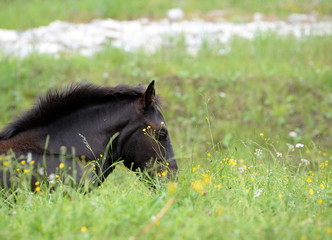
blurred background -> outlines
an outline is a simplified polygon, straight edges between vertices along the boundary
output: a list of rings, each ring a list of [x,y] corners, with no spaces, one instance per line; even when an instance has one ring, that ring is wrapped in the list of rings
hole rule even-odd
[[[0,0],[0,128],[4,126],[16,116],[32,106],[37,96],[54,87],[63,87],[72,82],[87,82],[111,86],[121,84],[135,85],[139,83],[148,84],[152,79],[156,80],[157,93],[161,95],[163,103],[163,111],[168,123],[178,159],[197,161],[211,151],[220,151],[222,155],[231,155],[246,144],[246,148],[238,156],[248,157],[248,151],[252,155],[254,147],[247,149],[247,141],[276,147],[281,152],[289,152],[289,144],[303,143],[309,149],[292,157],[298,162],[306,154],[310,158],[310,149],[315,149],[322,155],[331,152],[332,94],[332,56],[331,52],[332,32],[332,1],[328,0],[249,0],[168,1],[108,0],[52,0]]]

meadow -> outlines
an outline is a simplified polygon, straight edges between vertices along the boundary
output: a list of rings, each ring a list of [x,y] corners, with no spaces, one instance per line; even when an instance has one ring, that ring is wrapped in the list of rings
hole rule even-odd
[[[50,193],[48,186],[41,184],[38,191],[32,192],[26,187],[19,188],[13,195],[2,189],[0,196],[0,239],[233,239],[331,239],[332,235],[332,139],[332,56],[329,52],[332,40],[331,36],[309,37],[299,40],[291,36],[278,36],[270,33],[261,35],[252,41],[236,38],[229,45],[230,53],[219,55],[220,46],[205,45],[195,57],[186,53],[183,41],[180,39],[174,47],[161,49],[152,55],[141,52],[128,52],[108,47],[91,58],[73,54],[57,57],[35,54],[23,59],[0,54],[0,128],[32,106],[37,96],[52,88],[63,87],[72,82],[86,82],[111,86],[121,84],[136,85],[140,83],[147,85],[152,79],[156,80],[156,90],[163,102],[163,113],[167,122],[179,167],[179,177],[177,182],[165,182],[152,191],[133,173],[120,164],[103,185],[90,192],[84,192],[67,186],[58,180],[56,189]],[[95,1],[94,8],[90,8],[89,1],[82,1],[70,9],[67,5],[74,1],[53,1],[53,14],[45,14],[47,1],[33,0],[26,4],[27,12],[22,11],[21,0],[10,1],[0,0],[4,7],[0,9],[0,28],[12,28],[21,29],[46,24],[58,17],[70,21],[87,21],[96,17],[114,17],[120,19],[131,19],[142,16],[161,19],[166,9],[174,6],[171,1],[148,1],[145,9],[137,7],[138,1],[131,1],[123,11],[124,1]],[[198,12],[203,16],[209,10],[225,7],[232,13],[232,20],[243,19],[259,10],[282,18],[293,12],[308,12],[315,8],[319,14],[331,14],[331,1],[270,1],[265,6],[260,5],[261,1],[234,1],[211,1],[207,4],[198,5],[198,1],[181,1],[180,6],[194,16]],[[118,6],[121,11],[115,11],[113,6]],[[65,9],[60,15],[57,9]],[[106,12],[96,11],[98,7]],[[1,158],[2,166],[6,160]]]

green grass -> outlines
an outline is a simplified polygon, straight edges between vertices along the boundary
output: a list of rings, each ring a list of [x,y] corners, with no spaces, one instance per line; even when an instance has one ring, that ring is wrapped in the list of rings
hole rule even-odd
[[[330,0],[318,0],[314,1],[310,0],[274,0],[266,1],[258,0],[254,1],[248,0],[216,0],[202,1],[198,0],[168,1],[157,0],[153,1],[148,1],[130,0],[126,1],[118,0],[97,0],[93,1],[87,0],[82,0],[78,1],[74,0],[55,0],[51,1],[45,0],[32,0],[28,1],[20,0],[0,0],[0,28],[17,29],[23,29],[48,24],[56,19],[61,20],[75,22],[85,22],[97,18],[135,19],[141,17],[147,17],[153,19],[157,19],[164,18],[168,9],[176,7],[181,7],[185,12],[187,18],[199,16],[210,19],[212,16],[209,12],[217,9],[226,10],[223,17],[235,21],[245,21],[250,20],[255,12],[261,12],[273,18],[278,17],[284,18],[292,13],[310,13],[314,12],[320,16],[328,14],[332,14],[332,4]]]
[[[332,58],[328,51],[332,37],[312,37],[300,41],[290,37],[282,37],[268,34],[251,41],[235,38],[230,45],[231,51],[228,55],[217,55],[220,46],[205,46],[196,57],[187,55],[181,42],[174,48],[162,49],[151,56],[142,52],[128,53],[110,47],[90,58],[74,55],[53,58],[49,56],[35,55],[23,59],[1,56],[0,61],[0,111],[1,127],[33,104],[35,97],[50,88],[64,86],[70,82],[86,81],[98,84],[107,85],[148,83],[155,78],[157,92],[162,96],[164,113],[168,123],[180,169],[178,185],[174,187],[171,183],[152,192],[135,176],[121,165],[111,175],[102,187],[85,194],[59,183],[60,187],[50,194],[47,186],[42,185],[40,193],[32,193],[22,187],[13,195],[3,192],[0,198],[0,238],[21,239],[28,237],[36,239],[148,239],[330,239],[332,230],[331,148],[332,82]],[[291,151],[287,144],[303,143],[304,147]],[[289,131],[296,131],[298,135],[295,139],[289,136]],[[262,155],[255,155],[256,149],[262,149]],[[302,163],[301,158],[311,162],[307,166]],[[160,211],[165,213],[160,217],[154,218]],[[220,92],[226,93],[225,98],[220,97]],[[282,153],[282,157],[277,157],[277,152]]]
[[[332,143],[331,139],[332,107],[332,56],[329,51],[332,40],[330,36],[301,39],[264,34],[252,41],[236,38],[228,46],[206,45],[195,58],[187,54],[181,39],[173,48],[163,49],[151,55],[140,52],[130,53],[109,47],[90,58],[74,55],[64,55],[57,58],[36,54],[23,59],[0,55],[0,129],[31,106],[37,96],[54,87],[62,87],[69,83],[82,81],[111,86],[119,84],[147,84],[155,78],[157,93],[162,96],[163,110],[169,129],[180,170],[178,184],[167,183],[152,191],[135,175],[120,164],[101,187],[85,194],[58,181],[58,187],[51,193],[45,184],[40,185],[41,191],[34,193],[21,186],[13,195],[1,189],[0,198],[0,239],[76,239],[297,239],[330,239],[332,232],[332,190],[331,186],[332,168]],[[174,7],[173,2],[157,1],[144,3],[144,9],[139,1],[34,1],[0,1],[0,27],[19,29],[46,24],[56,18],[71,21],[87,21],[96,17],[112,17],[120,19],[132,19],[142,16],[162,18],[166,9]],[[238,1],[177,1],[176,6],[183,7],[188,15],[205,14],[211,9],[226,8],[233,19],[258,11],[283,17],[292,12],[309,12],[313,9],[320,14],[331,13],[331,1],[285,1]],[[232,50],[226,55],[218,54],[219,50],[226,47]],[[288,146],[302,143],[305,147],[292,149]],[[293,130],[299,135],[295,138],[288,135]],[[311,164],[305,165],[301,159],[307,159]],[[4,166],[5,159],[1,158],[0,167]],[[277,157],[277,153],[282,153],[282,157]]]

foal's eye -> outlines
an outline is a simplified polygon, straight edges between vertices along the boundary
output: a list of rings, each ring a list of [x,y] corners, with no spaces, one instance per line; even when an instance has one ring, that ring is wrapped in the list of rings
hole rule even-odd
[[[167,140],[167,135],[168,137],[167,131],[161,131],[157,132],[156,136],[158,140]]]

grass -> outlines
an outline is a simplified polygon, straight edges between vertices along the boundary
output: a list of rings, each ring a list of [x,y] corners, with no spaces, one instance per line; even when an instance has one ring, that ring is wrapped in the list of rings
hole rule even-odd
[[[312,37],[299,40],[292,37],[264,34],[252,41],[236,38],[227,46],[205,45],[195,58],[187,54],[181,39],[173,48],[161,49],[155,54],[149,55],[142,52],[129,53],[118,49],[107,48],[90,58],[74,55],[64,55],[58,58],[38,54],[22,59],[0,55],[0,129],[32,105],[38,95],[51,88],[64,86],[69,83],[83,81],[106,85],[149,83],[152,79],[156,79],[156,91],[162,96],[163,109],[180,169],[178,183],[166,183],[151,192],[137,176],[120,164],[101,187],[85,194],[64,184],[58,179],[58,187],[50,195],[48,186],[41,184],[40,191],[32,193],[22,186],[13,195],[1,189],[0,198],[0,239],[78,239],[303,239],[330,239],[332,232],[332,190],[331,186],[332,160],[331,122],[332,118],[332,57],[329,53],[331,36]],[[56,16],[72,21],[87,21],[94,17],[136,18],[142,14],[152,17],[162,17],[169,4],[156,1],[134,11],[120,11],[115,15],[92,15],[92,7],[83,18],[88,1],[80,1],[81,7],[77,19],[72,19],[68,5],[62,15],[45,14],[46,2],[34,0],[24,5],[27,11],[20,11],[20,0],[0,2],[6,5],[0,9],[0,27],[21,28],[46,24]],[[329,9],[330,1],[270,1],[258,8],[259,0],[250,6],[244,1],[236,1],[234,7],[239,13],[261,11],[273,14],[284,4],[297,3],[301,12],[316,3]],[[180,1],[192,15],[198,8],[195,1]],[[125,4],[115,1],[107,1],[105,11],[113,4]],[[225,56],[217,53],[224,48],[232,49]],[[201,12],[208,11],[211,6],[201,4]],[[164,4],[163,7],[148,8],[150,4]],[[16,11],[23,14],[15,15],[17,20],[9,21]],[[139,3],[131,0],[128,9]],[[1,158],[0,167],[6,167],[5,160]],[[55,10],[60,1],[52,1]],[[94,6],[103,6],[101,1],[96,1]],[[230,4],[227,0],[217,4]],[[61,4],[73,4],[72,0]],[[279,13],[287,15],[289,10]],[[146,14],[151,9],[156,12]]]
[[[74,0],[55,0],[51,2],[44,0],[33,0],[29,1],[19,0],[0,0],[0,28],[17,29],[24,29],[48,24],[56,19],[65,21],[78,22],[85,22],[97,18],[135,19],[143,16],[153,19],[157,19],[164,18],[168,9],[176,7],[181,7],[189,18],[198,16],[206,18],[214,18],[210,11],[218,9],[226,10],[223,14],[224,18],[234,21],[246,21],[251,19],[253,14],[257,12],[262,12],[273,18],[276,17],[284,18],[292,13],[315,13],[320,16],[332,14],[332,3],[328,0],[318,0],[314,1],[308,0],[274,0],[266,1],[258,0],[254,1],[246,0],[225,0],[219,1],[215,0],[203,1],[196,0],[168,1],[157,0],[145,2],[137,0],[122,1],[120,0],[94,0],[96,1],[82,0],[78,1]]]
[[[12,118],[31,106],[36,96],[50,88],[63,86],[70,82],[86,81],[106,85],[147,83],[152,79],[156,79],[157,93],[161,94],[164,104],[163,109],[167,120],[180,167],[179,185],[166,184],[153,193],[121,164],[100,188],[85,194],[61,184],[51,195],[46,186],[41,186],[41,191],[35,194],[20,188],[15,195],[2,194],[1,205],[0,238],[13,239],[23,239],[27,234],[35,239],[55,238],[70,239],[153,239],[160,238],[183,239],[328,239],[331,235],[331,140],[330,122],[332,117],[331,106],[331,57],[326,51],[330,46],[331,37],[314,37],[299,41],[291,37],[280,37],[268,34],[261,36],[252,42],[241,39],[234,39],[230,46],[231,52],[226,55],[216,54],[221,46],[206,46],[194,59],[185,52],[181,40],[175,49],[162,49],[154,55],[148,55],[142,52],[128,53],[110,47],[90,58],[75,55],[65,56],[55,59],[49,56],[35,55],[22,59],[2,56],[0,67],[1,100],[0,113],[2,126]],[[305,147],[290,149],[289,144],[295,146],[299,142]],[[293,131],[297,133],[296,138],[288,135]],[[305,165],[307,159],[311,164]]]

